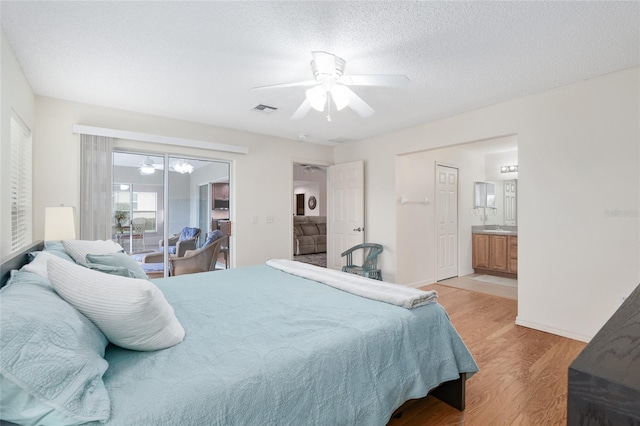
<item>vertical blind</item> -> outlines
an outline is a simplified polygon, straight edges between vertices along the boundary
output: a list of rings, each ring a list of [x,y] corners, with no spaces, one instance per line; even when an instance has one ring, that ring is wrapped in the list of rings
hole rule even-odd
[[[89,240],[102,240],[111,239],[112,221],[112,160],[113,138],[81,134],[81,159],[80,212],[79,216],[80,224],[80,239]]]
[[[19,117],[12,115],[11,120],[11,162],[10,185],[11,221],[11,252],[14,252],[26,246],[32,242],[32,147],[31,132]]]

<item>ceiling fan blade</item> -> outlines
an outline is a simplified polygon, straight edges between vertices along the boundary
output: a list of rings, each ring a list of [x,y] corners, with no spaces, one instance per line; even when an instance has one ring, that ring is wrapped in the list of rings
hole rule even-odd
[[[251,88],[252,91],[278,88],[294,87],[299,86],[307,86],[317,84],[318,82],[314,80],[310,80],[308,81],[304,81],[289,83],[278,84],[274,85],[270,85],[255,87]]]
[[[343,76],[337,81],[346,85],[365,86],[375,86],[398,87],[403,87],[409,84],[410,80],[406,75],[350,75],[346,76]]]
[[[318,69],[319,74],[326,74],[331,75],[335,73],[336,69],[336,59],[335,55],[322,51],[315,51],[311,52],[317,69]]]
[[[309,100],[305,99],[304,101],[291,117],[291,119],[296,120],[303,118],[309,111],[311,108],[311,104]]]
[[[370,106],[349,88],[345,86],[345,93],[349,99],[349,103],[348,106],[358,113],[361,117],[365,118],[370,116],[376,111]]]

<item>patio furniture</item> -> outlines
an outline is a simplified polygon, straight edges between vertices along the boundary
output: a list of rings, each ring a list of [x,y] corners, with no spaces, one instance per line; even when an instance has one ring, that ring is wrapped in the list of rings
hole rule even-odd
[[[169,254],[175,255],[182,258],[187,250],[195,250],[197,247],[197,240],[201,231],[199,228],[191,227],[185,227],[179,234],[175,234],[168,238],[168,247]],[[159,242],[159,251],[164,252],[164,239]]]
[[[220,238],[196,250],[186,250],[184,257],[173,257],[169,258],[170,272],[172,276],[211,271],[215,270],[215,264],[219,252],[222,239]]]
[[[383,249],[382,245],[371,243],[364,243],[355,246],[347,250],[340,255],[343,257],[347,256],[346,265],[342,267],[342,271],[363,276],[369,278],[380,280],[382,280],[381,270],[377,268],[377,258],[382,253]],[[354,265],[352,259],[353,252],[360,249],[364,250],[364,260],[362,266]]]

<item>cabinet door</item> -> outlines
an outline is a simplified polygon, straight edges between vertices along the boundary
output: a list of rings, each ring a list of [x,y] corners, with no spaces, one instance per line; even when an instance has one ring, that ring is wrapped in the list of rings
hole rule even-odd
[[[223,200],[228,200],[229,198],[229,184],[227,183],[216,183],[213,185],[214,191],[214,199]]]
[[[509,236],[509,272],[517,275],[518,269],[518,236]]]
[[[490,246],[489,265],[489,269],[497,271],[506,272],[508,271],[508,236],[498,236],[492,235],[490,238]]]
[[[472,267],[479,269],[489,269],[489,235],[477,234],[473,234],[472,245]]]

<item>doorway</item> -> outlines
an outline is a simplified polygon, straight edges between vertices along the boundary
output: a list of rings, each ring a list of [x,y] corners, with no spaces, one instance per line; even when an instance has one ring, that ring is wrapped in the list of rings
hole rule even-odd
[[[298,261],[322,267],[327,267],[327,165],[293,162],[293,193],[292,214],[293,220],[292,259]]]

